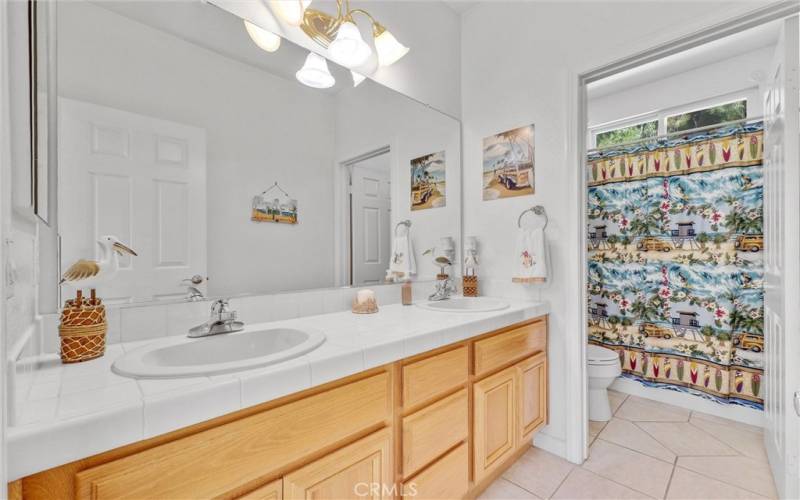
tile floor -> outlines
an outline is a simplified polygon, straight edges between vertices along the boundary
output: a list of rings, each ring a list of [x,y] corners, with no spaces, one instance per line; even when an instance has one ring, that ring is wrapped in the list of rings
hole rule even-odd
[[[590,422],[590,455],[583,465],[577,466],[540,449],[532,448],[487,489],[480,498],[490,500],[549,498],[570,499],[626,499],[630,498],[715,499],[776,498],[776,492],[766,457],[760,428],[621,393],[609,391],[614,417],[608,423]]]

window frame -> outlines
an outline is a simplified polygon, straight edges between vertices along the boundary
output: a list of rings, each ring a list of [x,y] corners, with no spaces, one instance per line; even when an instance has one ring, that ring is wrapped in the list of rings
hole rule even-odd
[[[657,138],[667,134],[667,118],[686,113],[714,107],[742,100],[746,100],[746,119],[751,119],[755,117],[755,109],[761,108],[757,105],[759,97],[758,87],[754,86],[738,91],[697,100],[685,104],[651,111],[610,121],[588,128],[588,143],[591,149],[597,149],[597,135],[610,131],[657,120]]]

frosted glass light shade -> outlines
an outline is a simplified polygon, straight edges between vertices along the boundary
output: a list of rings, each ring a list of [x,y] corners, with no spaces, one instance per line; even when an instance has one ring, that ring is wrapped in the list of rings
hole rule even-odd
[[[248,34],[254,43],[260,48],[268,52],[276,52],[280,46],[281,41],[281,37],[273,33],[263,29],[253,24],[246,20],[243,21]]]
[[[351,74],[353,79],[353,86],[356,87],[366,79],[364,75],[357,73],[351,70]]]
[[[409,52],[409,48],[403,45],[387,30],[381,27],[380,29],[374,28],[375,42],[375,46],[380,66],[388,66],[394,63]]]
[[[296,72],[296,77],[298,81],[310,87],[323,89],[332,87],[335,83],[335,79],[329,71],[326,59],[318,54],[310,52],[302,68]]]
[[[279,15],[284,21],[293,26],[300,26],[303,21],[306,8],[311,4],[311,0],[273,0],[272,4]]]
[[[329,46],[329,51],[333,60],[345,66],[350,68],[358,66],[365,62],[370,55],[372,51],[368,44],[364,41],[358,28],[352,21],[345,21],[339,26],[336,36]]]

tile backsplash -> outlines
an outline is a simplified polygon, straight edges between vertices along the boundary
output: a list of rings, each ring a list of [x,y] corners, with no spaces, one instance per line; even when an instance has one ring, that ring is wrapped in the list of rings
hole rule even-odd
[[[174,335],[185,335],[191,327],[198,325],[207,320],[210,312],[211,300],[202,301],[144,305],[140,307],[127,305],[120,307],[108,306],[107,319],[108,324],[107,343],[111,344],[143,340]],[[356,288],[338,288],[230,298],[230,305],[238,314],[238,318],[247,324],[275,321],[341,311],[349,309],[353,298],[359,289],[371,287]],[[59,353],[58,314],[41,315],[39,336],[40,354]],[[380,305],[399,303],[401,299],[400,284],[373,287]],[[428,281],[414,283],[415,300],[425,299],[432,291],[433,283]]]

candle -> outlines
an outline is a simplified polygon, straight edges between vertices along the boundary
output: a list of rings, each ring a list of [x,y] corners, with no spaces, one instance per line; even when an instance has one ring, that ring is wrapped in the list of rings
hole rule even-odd
[[[364,304],[371,300],[374,301],[375,299],[375,294],[373,290],[367,289],[357,291],[356,300],[358,304]]]

